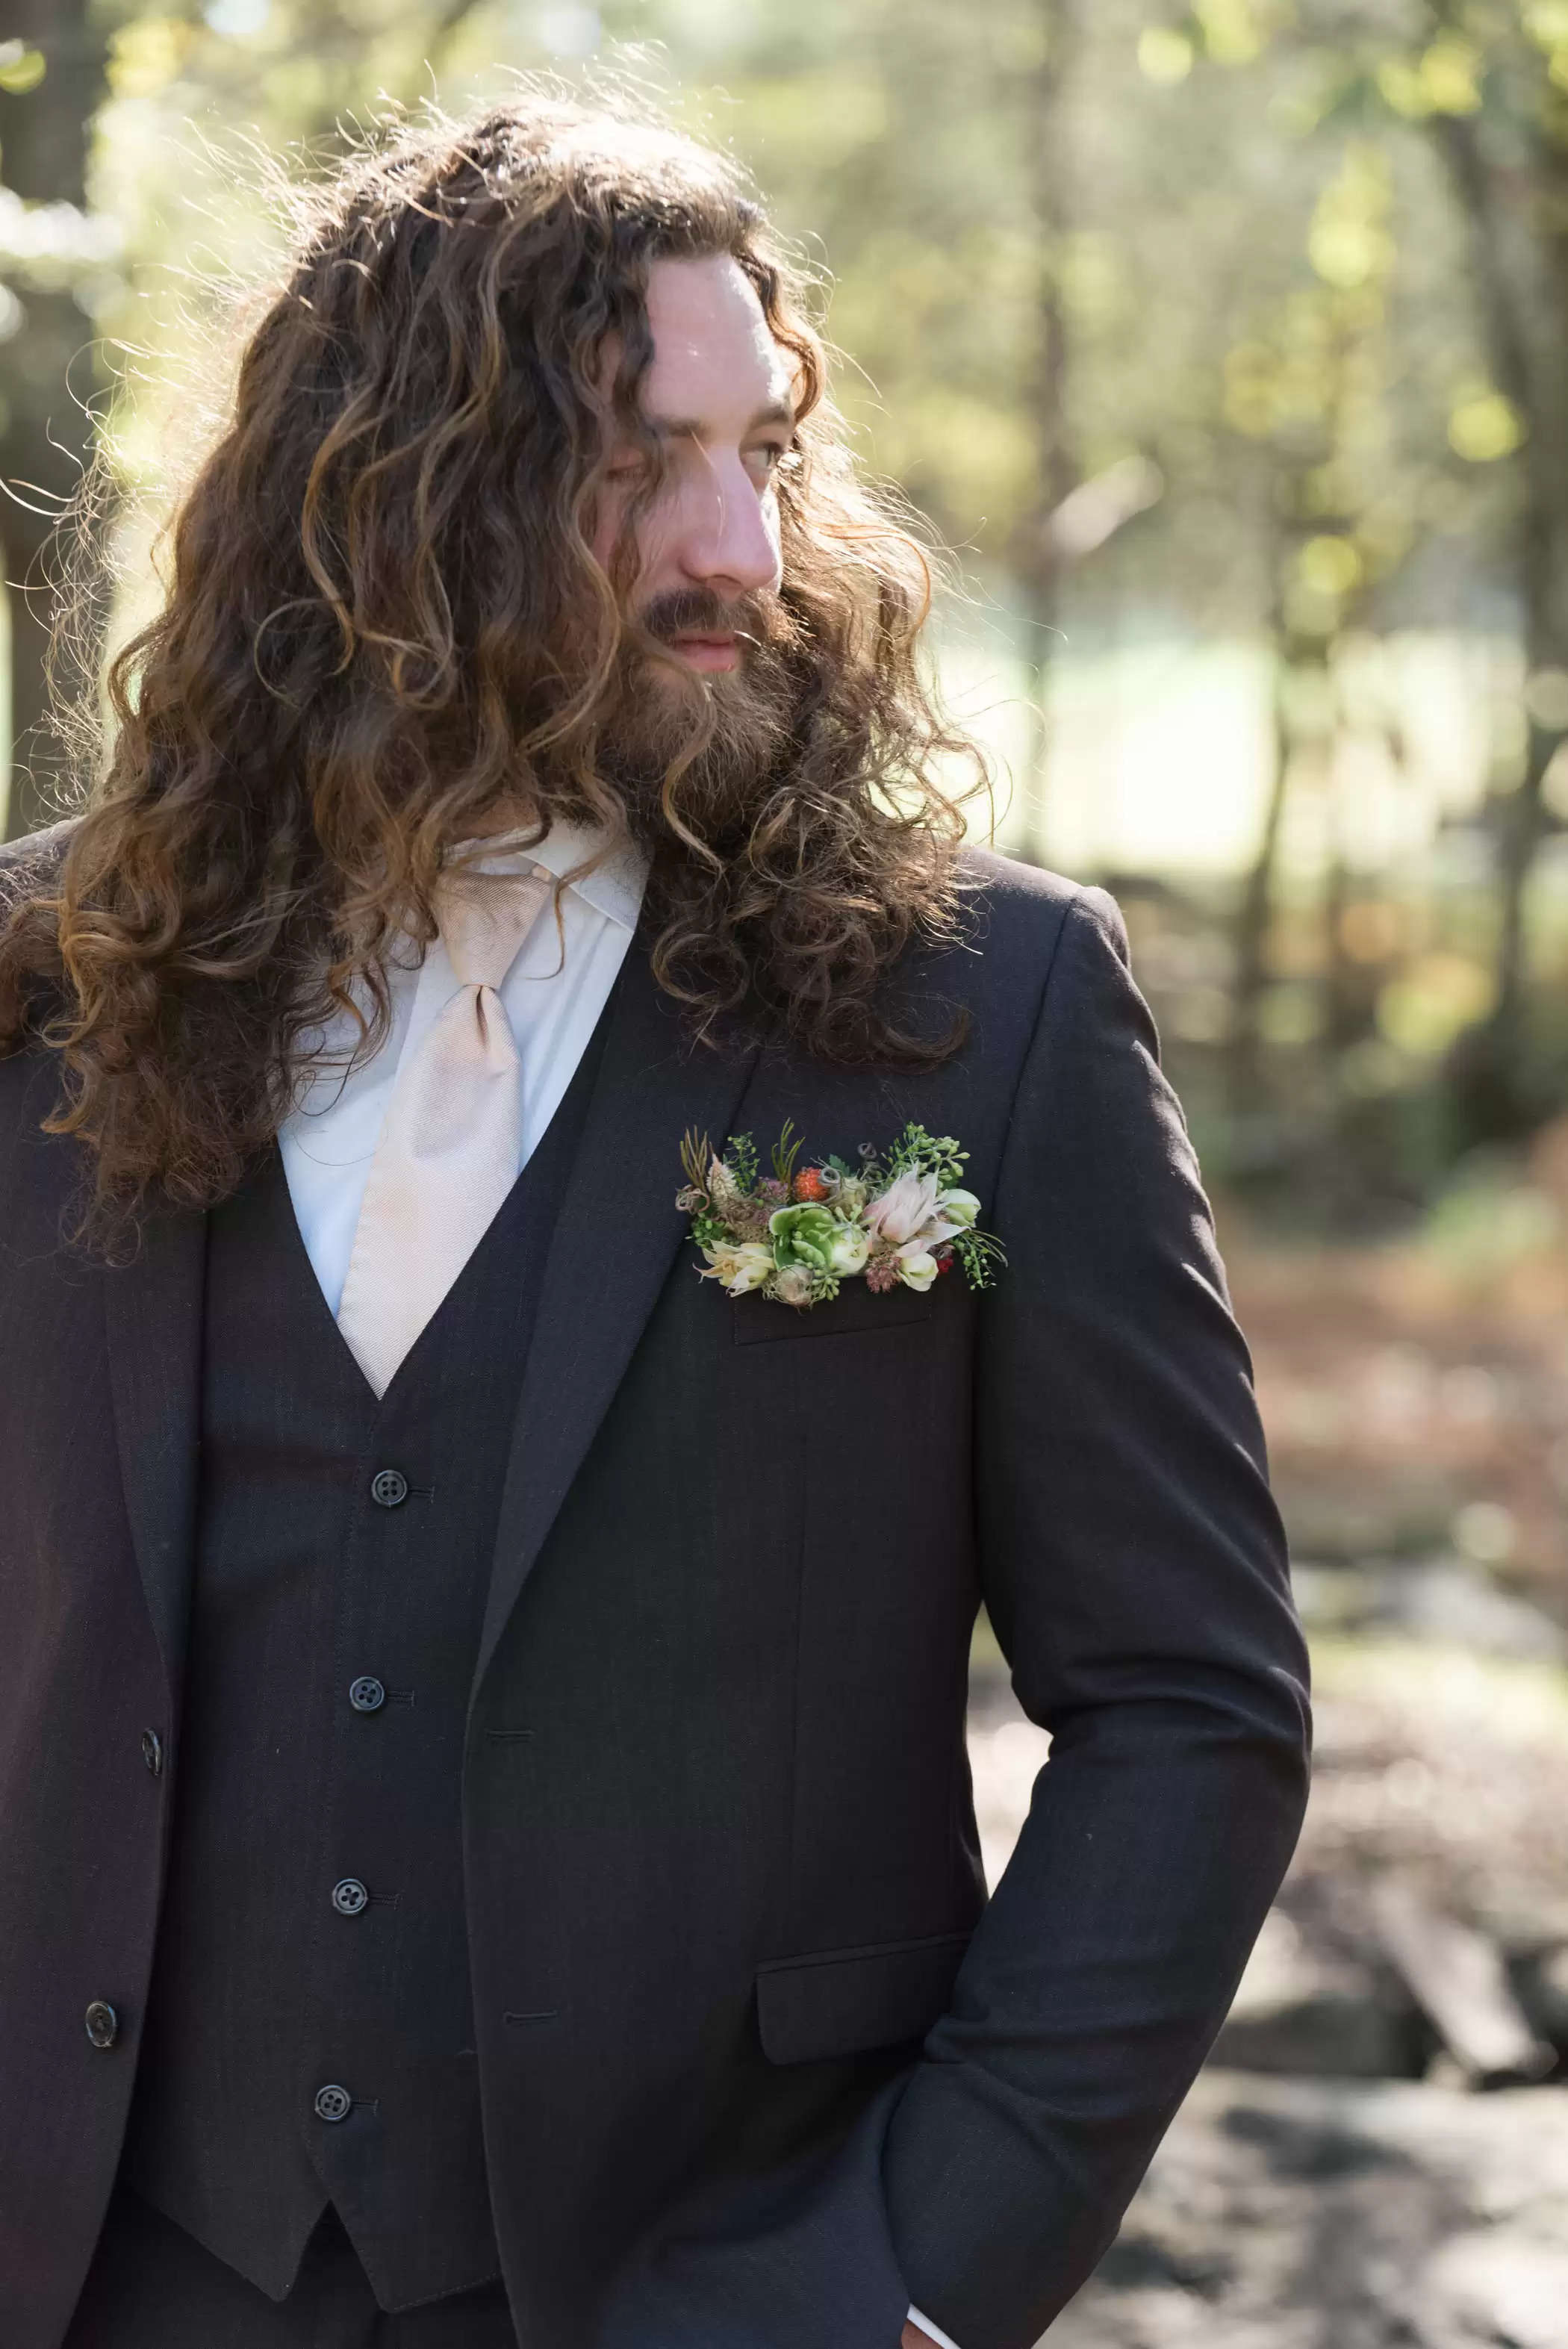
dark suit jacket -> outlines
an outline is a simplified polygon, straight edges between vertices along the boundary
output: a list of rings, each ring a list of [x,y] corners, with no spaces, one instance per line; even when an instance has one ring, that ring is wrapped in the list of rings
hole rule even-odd
[[[900,972],[909,1001],[968,1005],[971,1040],[936,1074],[834,1073],[790,1051],[689,1052],[635,943],[551,1255],[505,1487],[465,1765],[466,1886],[487,2151],[505,2271],[527,2349],[893,2349],[911,2297],[968,2349],[1027,2349],[1095,2264],[1215,2033],[1298,1833],[1306,1773],[1305,1666],[1252,1387],[1191,1148],[1109,896],[976,851],[970,941]],[[136,1265],[109,1270],[58,1247],[77,1146],[38,1132],[56,1079],[41,1047],[0,1063],[0,2336],[10,2349],[56,2349],[89,2258],[117,2164],[155,1938],[191,1578],[203,1217],[158,1216]],[[843,1293],[805,1314],[700,1280],[674,1198],[683,1130],[754,1131],[764,1149],[789,1115],[815,1154],[891,1140],[910,1115],[970,1148],[967,1178],[1010,1259],[994,1292]],[[985,1901],[964,1745],[967,1644],[984,1599],[1026,1711],[1055,1740],[1016,1857]],[[114,2047],[90,2044],[83,2013],[101,1999],[120,2016]],[[143,1763],[148,1728],[170,1757],[158,1777]]]

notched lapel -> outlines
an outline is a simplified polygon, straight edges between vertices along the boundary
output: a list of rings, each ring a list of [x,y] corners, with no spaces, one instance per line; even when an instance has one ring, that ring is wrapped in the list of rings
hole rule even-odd
[[[200,1422],[200,1374],[207,1217],[197,1212],[158,1211],[148,1217],[139,1255],[132,1264],[104,1268],[109,1371],[120,1466],[136,1557],[172,1694],[178,1694],[184,1660],[194,1541]]]
[[[478,1689],[504,1625],[637,1345],[688,1226],[673,1203],[681,1181],[679,1146],[686,1128],[707,1133],[717,1145],[733,1129],[760,1050],[722,1053],[687,1044],[677,1009],[655,981],[641,932],[627,952],[602,1061],[549,1253],[503,1488],[484,1630],[474,1687]]]

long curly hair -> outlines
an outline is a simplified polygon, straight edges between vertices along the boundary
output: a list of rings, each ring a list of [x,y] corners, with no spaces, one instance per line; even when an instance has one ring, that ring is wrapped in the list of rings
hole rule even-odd
[[[62,1083],[46,1129],[78,1137],[94,1154],[82,1232],[124,1235],[155,1191],[176,1206],[210,1206],[235,1187],[294,1102],[300,1031],[356,1009],[363,1057],[388,1033],[386,955],[398,932],[434,937],[431,891],[450,845],[511,817],[602,825],[614,844],[638,830],[652,855],[645,914],[654,974],[705,1044],[774,1034],[832,1062],[933,1065],[958,1048],[963,1021],[934,1037],[893,1018],[882,982],[908,947],[953,938],[961,915],[963,802],[990,785],[983,755],[942,716],[919,659],[936,558],[894,496],[862,481],[828,393],[811,283],[789,257],[732,163],[636,108],[531,87],[461,122],[440,112],[360,139],[331,175],[286,189],[292,231],[284,267],[252,299],[221,424],[156,542],[161,606],[106,665],[105,696],[79,695],[54,719],[80,771],[55,849],[0,871],[0,1054],[38,1039],[57,1054]],[[686,677],[687,735],[635,811],[606,750],[630,647],[671,659],[629,614],[626,531],[607,567],[590,550],[608,431],[594,365],[619,337],[610,414],[645,448],[655,490],[660,454],[636,408],[652,348],[645,294],[655,259],[731,254],[746,274],[797,379],[799,429],[778,486],[783,572],[770,655],[788,685],[788,724],[738,799],[704,789],[716,698]],[[72,502],[92,508],[92,471]]]

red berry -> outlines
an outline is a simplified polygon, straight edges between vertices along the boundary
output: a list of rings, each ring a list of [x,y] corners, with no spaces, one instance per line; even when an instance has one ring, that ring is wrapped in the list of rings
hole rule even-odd
[[[829,1197],[829,1188],[820,1170],[815,1167],[807,1167],[795,1175],[793,1183],[793,1195],[796,1202],[816,1204]]]
[[[937,1256],[936,1262],[938,1276],[947,1274],[954,1269],[955,1259],[952,1252],[944,1251]]]

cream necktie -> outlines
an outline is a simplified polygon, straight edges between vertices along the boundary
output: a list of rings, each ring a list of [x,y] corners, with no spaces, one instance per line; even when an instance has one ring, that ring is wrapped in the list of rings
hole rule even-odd
[[[510,1020],[497,990],[551,893],[551,875],[536,867],[506,878],[457,873],[438,882],[432,903],[443,943],[460,988],[398,1070],[369,1173],[337,1317],[340,1330],[378,1397],[386,1392],[401,1361],[453,1284],[518,1177],[521,1154],[521,1064]]]

